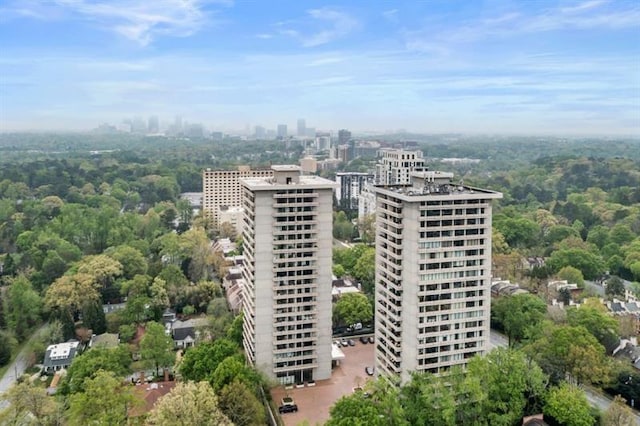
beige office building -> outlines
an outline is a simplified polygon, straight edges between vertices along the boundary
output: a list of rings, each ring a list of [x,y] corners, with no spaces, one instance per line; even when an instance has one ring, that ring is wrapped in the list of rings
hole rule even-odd
[[[394,185],[409,184],[411,180],[410,175],[413,171],[420,171],[424,169],[425,163],[422,151],[412,151],[399,149],[383,148],[378,151],[378,161],[376,165],[376,183],[382,185]]]
[[[245,210],[243,275],[246,283],[243,293],[244,317],[243,342],[247,359],[267,375],[283,384],[297,383],[326,379],[331,376],[332,346],[332,306],[331,293],[332,271],[332,207],[334,182],[315,176],[303,175],[299,166],[272,166],[273,178],[244,178],[240,180],[243,190],[243,206]]]
[[[378,373],[390,377],[399,377],[402,382],[407,382],[412,371],[440,373],[455,365],[465,365],[470,358],[489,350],[491,263],[492,200],[502,198],[502,193],[452,183],[454,174],[432,171],[411,172],[411,185],[380,185],[375,187],[377,206],[375,323],[376,353],[376,365]]]
[[[248,166],[239,166],[237,170],[216,170],[206,169],[203,173],[203,191],[202,206],[204,213],[212,222],[216,226],[220,226],[220,211],[221,207],[237,207],[241,206],[242,191],[239,179],[243,178],[262,177],[269,177],[273,175],[272,169],[259,169],[253,170]]]

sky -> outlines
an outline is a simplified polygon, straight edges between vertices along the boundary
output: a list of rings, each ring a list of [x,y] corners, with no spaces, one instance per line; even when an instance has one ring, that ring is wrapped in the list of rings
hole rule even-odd
[[[384,131],[402,129],[413,132],[442,133],[597,135],[640,135],[640,1],[449,0],[407,1],[378,0],[338,2],[295,0],[0,0],[0,131],[31,130],[83,130],[105,122],[119,125],[125,118],[159,116],[162,127],[179,115],[190,122],[201,122],[211,130],[231,131],[259,125],[272,129],[282,122],[294,130],[297,118],[305,118],[308,126],[323,130]]]

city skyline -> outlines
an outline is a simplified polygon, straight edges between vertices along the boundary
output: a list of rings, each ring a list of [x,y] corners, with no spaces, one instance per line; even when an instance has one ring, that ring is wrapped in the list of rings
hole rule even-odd
[[[635,2],[577,1],[509,3],[503,2],[384,2],[371,4],[280,1],[275,4],[240,1],[54,1],[6,1],[0,8],[0,131],[29,130],[88,130],[104,122],[120,123],[124,116],[159,116],[161,121],[180,114],[211,129],[227,131],[257,124],[271,129],[285,122],[293,133],[295,120],[304,116],[315,129],[349,128],[358,131],[397,129],[429,133],[454,132],[467,133],[637,135],[640,129],[640,8]]]

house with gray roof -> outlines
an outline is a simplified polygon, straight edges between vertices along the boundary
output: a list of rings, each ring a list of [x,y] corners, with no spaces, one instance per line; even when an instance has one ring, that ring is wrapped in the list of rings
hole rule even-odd
[[[67,342],[61,343],[48,346],[46,350],[43,365],[43,369],[45,373],[53,373],[60,370],[68,368],[70,366],[78,351],[79,341],[75,340],[71,340]]]

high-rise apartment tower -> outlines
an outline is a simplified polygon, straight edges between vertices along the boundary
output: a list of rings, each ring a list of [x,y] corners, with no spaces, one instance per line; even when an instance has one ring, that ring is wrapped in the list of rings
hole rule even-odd
[[[332,350],[332,308],[331,291],[332,269],[332,198],[336,183],[316,176],[302,175],[299,166],[272,166],[273,178],[242,178],[245,223],[243,235],[245,261],[243,271],[245,285],[243,291],[243,308],[244,314],[243,343],[247,359],[267,375],[283,384],[298,383],[329,378],[331,374]]]
[[[414,370],[441,374],[452,366],[466,364],[470,358],[489,350],[491,260],[492,200],[502,198],[502,193],[453,183],[453,174],[433,171],[411,172],[411,185],[379,185],[374,188],[376,195],[376,237],[375,308],[376,366],[379,373],[406,382]]]

